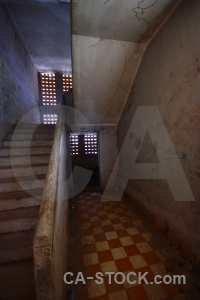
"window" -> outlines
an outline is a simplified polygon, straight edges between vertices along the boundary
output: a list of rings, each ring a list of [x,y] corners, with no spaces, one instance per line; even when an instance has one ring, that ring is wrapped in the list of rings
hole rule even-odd
[[[70,75],[62,74],[62,80],[63,92],[65,92],[69,90],[71,87],[72,89],[72,75]]]
[[[85,134],[77,133],[72,133],[74,134],[70,134],[70,142],[71,154],[74,155],[97,155],[98,153],[98,138],[96,133],[89,133]]]
[[[55,74],[42,73],[40,74],[41,84],[42,100],[42,104],[45,105],[56,105],[56,89]]]
[[[73,155],[77,155],[79,154],[78,149],[78,135],[74,134],[70,134],[70,142],[71,154]]]
[[[40,111],[41,111],[41,115],[44,124],[56,124],[57,122],[57,114],[53,113],[58,111],[54,107],[58,105],[62,95],[65,92],[72,88],[72,76],[71,74],[67,74],[55,73],[51,72],[53,73],[39,73],[39,80],[41,95],[40,94],[42,107]],[[51,109],[48,108],[51,107]]]
[[[43,114],[43,124],[56,124],[57,122],[57,114]]]
[[[85,154],[97,154],[98,152],[97,135],[97,134],[93,133],[95,134],[85,134],[84,137],[84,144]]]

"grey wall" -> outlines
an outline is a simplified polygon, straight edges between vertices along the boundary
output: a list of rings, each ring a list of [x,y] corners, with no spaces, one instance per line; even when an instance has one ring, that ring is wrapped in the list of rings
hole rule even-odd
[[[0,3],[0,37],[1,35],[0,44],[0,142],[4,135],[11,129],[12,125],[16,124],[21,118],[23,116],[34,107],[38,105],[39,98],[38,93],[37,72],[28,54],[25,49],[23,44],[9,15],[1,0]],[[39,112],[35,112],[26,120],[31,123],[40,123]]]
[[[160,222],[166,231],[171,229],[182,244],[196,255],[200,257],[200,238],[199,234],[200,224],[200,128],[200,42],[199,38],[200,34],[200,2],[197,0],[189,1],[185,0],[171,18],[170,18],[161,31],[151,43],[145,54],[118,126],[118,143],[120,148],[122,145],[131,121],[138,106],[157,106],[160,112],[173,144],[196,201],[190,202],[174,201],[170,189],[166,180],[130,180],[127,186],[126,191],[131,197],[145,206],[152,215]],[[152,151],[152,144],[148,138],[145,138],[139,155],[138,162],[155,162],[155,154],[156,148],[160,145],[153,145],[155,150]],[[180,195],[183,185],[182,178],[178,178],[177,183],[179,185]],[[131,163],[131,155],[126,159]],[[164,148],[163,153],[168,150]],[[129,140],[133,137],[130,135]]]
[[[71,39],[70,16],[70,4],[57,1],[53,3],[48,1],[4,0],[6,4],[17,29],[28,52],[37,69],[41,72],[52,72],[61,71],[67,73],[71,73],[72,69],[71,64]]]

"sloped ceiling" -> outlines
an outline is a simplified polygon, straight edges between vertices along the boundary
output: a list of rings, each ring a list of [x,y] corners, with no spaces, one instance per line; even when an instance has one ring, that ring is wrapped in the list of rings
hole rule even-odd
[[[64,0],[60,1],[56,0],[37,0],[33,1],[27,0],[3,0],[7,7],[19,33],[26,48],[29,53],[32,60],[38,71],[61,71],[69,73],[71,72],[71,40],[70,17],[70,5],[68,0]]]
[[[166,20],[180,1],[178,0],[86,0],[72,0],[72,31],[73,67],[73,76],[74,98],[75,107],[85,115],[91,124],[117,124],[121,114],[140,63],[145,50],[149,42],[164,20]]]
[[[83,1],[79,0],[75,0],[73,3],[73,33],[78,35],[89,36],[104,39],[111,39],[120,41],[137,42],[141,39],[141,35],[148,33],[150,34],[151,30],[155,27],[159,20],[159,18],[173,0],[147,0],[143,1],[135,0],[86,0]]]
[[[72,37],[73,71],[74,105],[77,109],[86,116],[91,124],[117,124],[125,104],[145,50],[149,42],[164,20],[166,20],[181,0],[72,0]],[[70,17],[70,7],[69,0],[4,0],[27,50],[31,57],[38,71],[52,71],[71,72],[71,40]]]

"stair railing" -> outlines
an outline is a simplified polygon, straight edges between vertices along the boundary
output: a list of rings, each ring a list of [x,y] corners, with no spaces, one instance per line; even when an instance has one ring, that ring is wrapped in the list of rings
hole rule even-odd
[[[72,186],[67,179],[71,173],[70,167],[71,165],[70,161],[71,159],[70,153],[69,136],[66,132],[66,110],[64,105],[67,97],[65,95],[62,99],[59,111],[58,121],[56,125],[53,144],[46,178],[44,186],[43,195],[39,213],[38,221],[35,233],[33,246],[34,268],[37,300],[61,300],[66,299],[66,286],[63,280],[63,276],[66,271],[67,261],[67,254],[68,218],[68,205],[69,191]],[[71,93],[68,94],[71,98]]]

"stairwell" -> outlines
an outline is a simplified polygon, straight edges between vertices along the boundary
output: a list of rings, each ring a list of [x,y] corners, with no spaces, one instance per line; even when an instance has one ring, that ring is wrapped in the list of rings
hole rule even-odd
[[[8,136],[3,143],[3,147],[0,150],[0,300],[36,299],[35,292],[33,260],[33,240],[43,189],[42,185],[46,175],[54,133],[55,125],[37,125],[29,125],[20,125],[14,132],[14,134]]]

